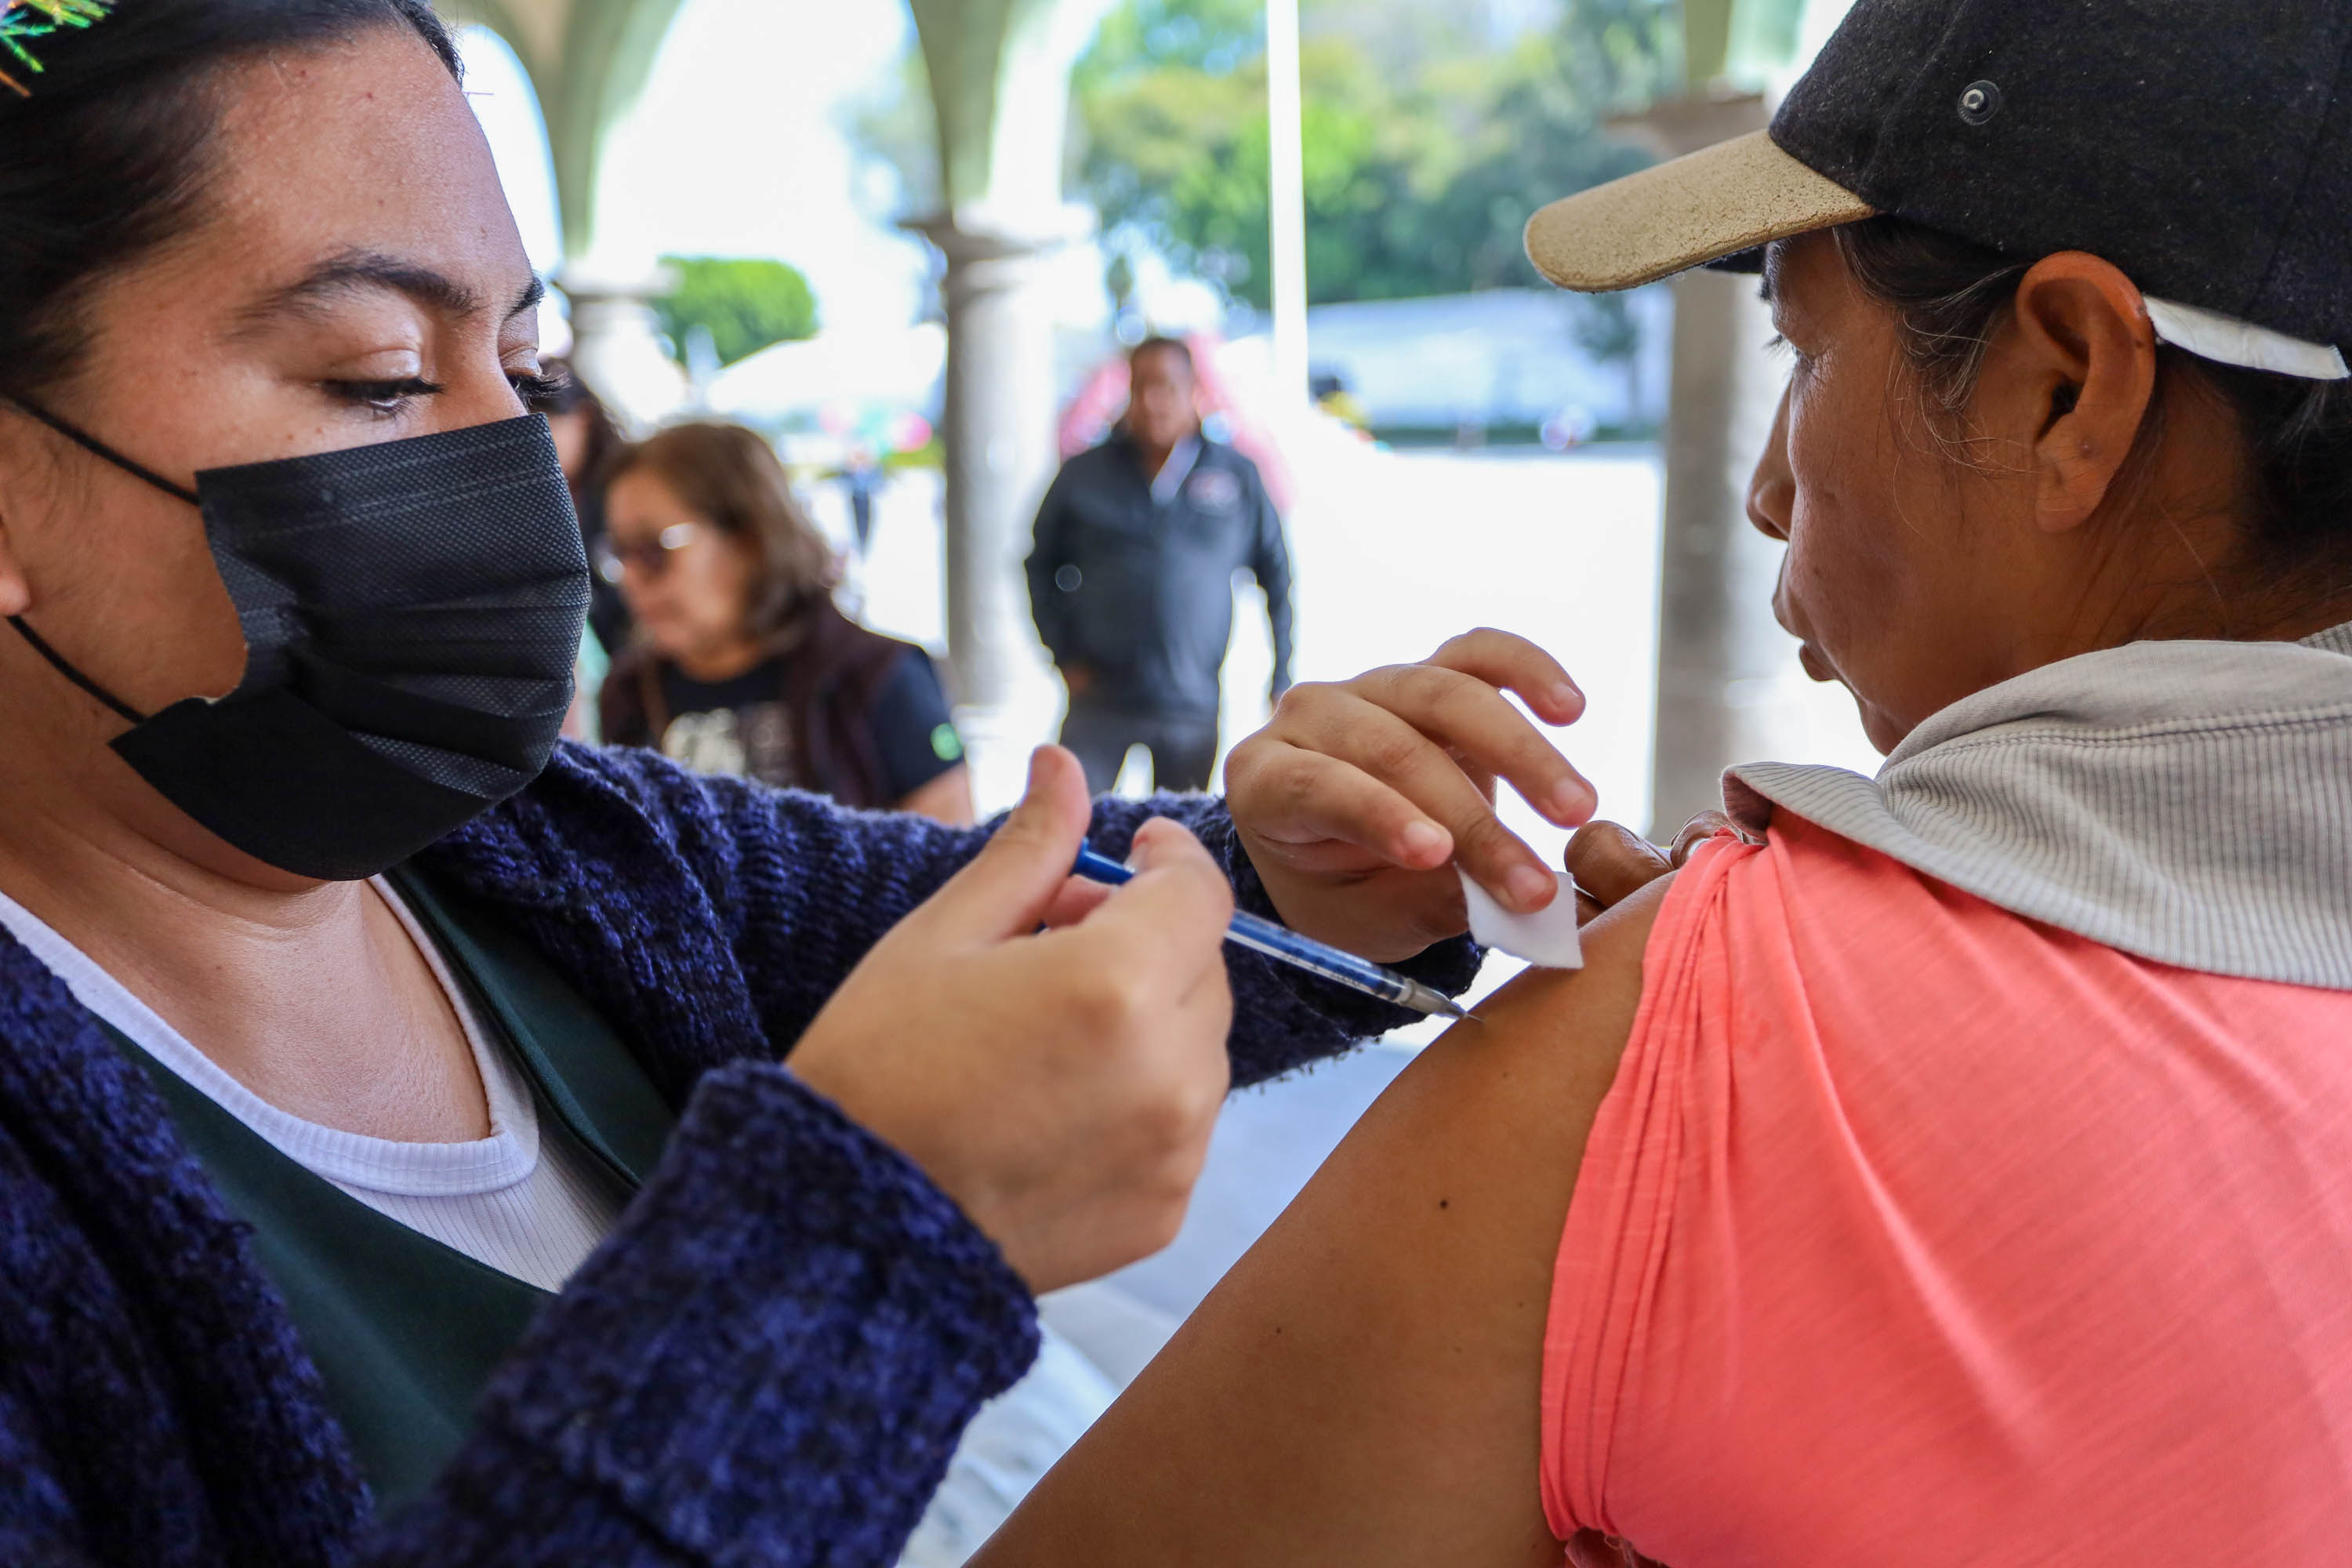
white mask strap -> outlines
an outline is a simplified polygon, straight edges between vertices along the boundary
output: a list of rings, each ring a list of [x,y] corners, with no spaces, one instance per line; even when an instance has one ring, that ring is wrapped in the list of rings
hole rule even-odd
[[[2144,296],[2145,305],[2158,339],[2202,358],[2234,366],[2316,381],[2352,380],[2352,368],[2336,347],[2298,339],[2197,307]]]

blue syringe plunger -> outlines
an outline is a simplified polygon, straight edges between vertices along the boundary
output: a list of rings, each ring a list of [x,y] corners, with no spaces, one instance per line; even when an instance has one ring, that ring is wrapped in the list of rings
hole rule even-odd
[[[1279,962],[1415,1012],[1462,1020],[1474,1016],[1439,992],[1408,977],[1246,911],[1234,913],[1226,940]],[[1073,873],[1087,879],[1111,885],[1122,884],[1133,879],[1133,869],[1094,850],[1090,846],[1081,846]]]

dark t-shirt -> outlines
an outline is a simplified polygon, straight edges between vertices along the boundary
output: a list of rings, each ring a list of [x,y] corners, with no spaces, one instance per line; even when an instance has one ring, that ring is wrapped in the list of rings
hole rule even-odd
[[[779,698],[785,686],[782,656],[723,682],[697,682],[666,663],[660,669],[661,695],[671,718],[657,744],[665,754],[699,772],[742,774],[777,787],[814,788],[797,758],[788,708]],[[963,762],[963,748],[929,658],[911,648],[894,663],[866,719],[888,799],[900,800]]]

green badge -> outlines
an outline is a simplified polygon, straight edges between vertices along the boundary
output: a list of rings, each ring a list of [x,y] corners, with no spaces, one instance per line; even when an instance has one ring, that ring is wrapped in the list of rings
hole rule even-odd
[[[951,723],[942,722],[931,731],[930,742],[935,753],[941,761],[951,763],[961,760],[964,754],[964,748],[958,732]]]

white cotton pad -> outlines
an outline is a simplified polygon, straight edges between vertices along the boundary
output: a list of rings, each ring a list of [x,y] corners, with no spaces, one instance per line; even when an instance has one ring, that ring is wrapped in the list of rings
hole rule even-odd
[[[1582,965],[1574,883],[1569,876],[1559,873],[1559,891],[1553,902],[1538,913],[1520,914],[1508,911],[1457,866],[1468,907],[1471,934],[1479,942],[1543,968],[1579,969]]]

